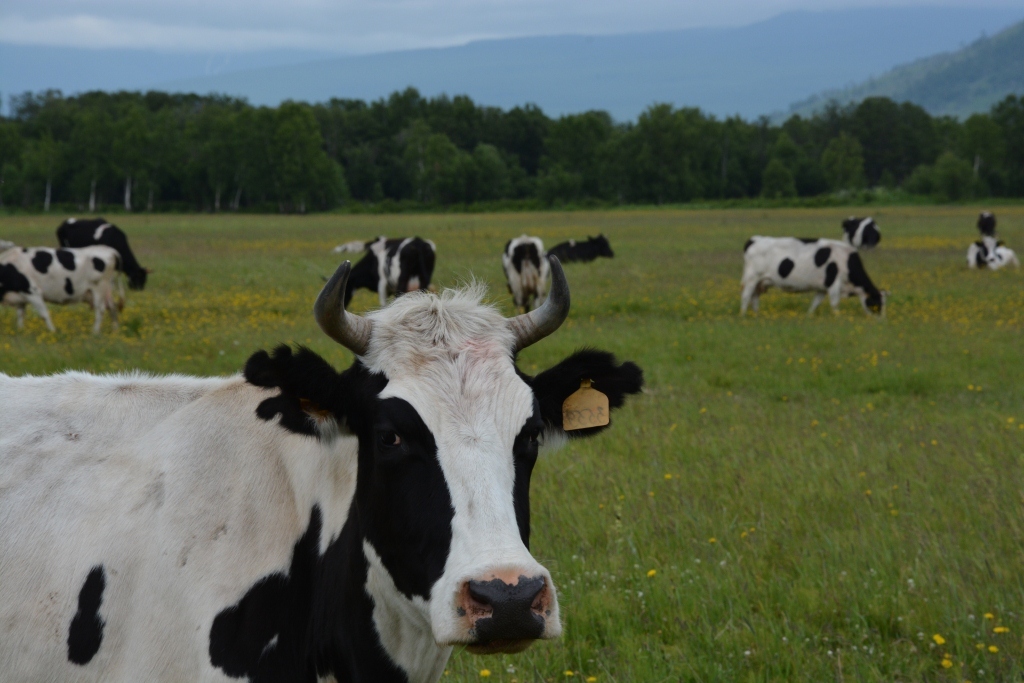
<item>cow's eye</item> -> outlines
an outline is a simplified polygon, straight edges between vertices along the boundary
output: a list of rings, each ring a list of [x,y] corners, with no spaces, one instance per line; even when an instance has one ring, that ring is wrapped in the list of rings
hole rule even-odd
[[[401,446],[402,440],[400,436],[394,430],[386,430],[378,433],[378,437],[382,446],[389,448],[395,448]]]

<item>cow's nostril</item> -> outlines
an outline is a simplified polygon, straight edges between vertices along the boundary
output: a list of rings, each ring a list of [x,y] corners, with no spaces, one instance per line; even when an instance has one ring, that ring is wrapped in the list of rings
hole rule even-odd
[[[466,585],[466,593],[468,600],[464,601],[465,611],[471,615],[476,612],[473,626],[478,642],[485,643],[496,641],[537,639],[543,634],[548,608],[548,592],[546,579],[542,577],[531,578],[520,576],[517,584],[509,584],[498,578],[487,581],[469,581]]]

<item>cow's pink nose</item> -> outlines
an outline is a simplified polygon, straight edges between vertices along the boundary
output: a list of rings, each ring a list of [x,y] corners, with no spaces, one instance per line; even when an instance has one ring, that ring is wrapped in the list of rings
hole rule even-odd
[[[466,582],[460,592],[458,610],[469,622],[469,629],[474,641],[473,645],[488,651],[512,651],[525,648],[532,641],[541,637],[551,610],[552,594],[544,577],[533,577],[519,576],[515,583],[508,583],[500,577],[484,581],[472,580]]]

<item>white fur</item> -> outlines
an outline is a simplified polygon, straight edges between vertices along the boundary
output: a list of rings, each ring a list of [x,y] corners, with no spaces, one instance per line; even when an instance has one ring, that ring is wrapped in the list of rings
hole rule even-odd
[[[546,299],[550,274],[550,266],[547,260],[543,242],[540,238],[523,235],[510,241],[502,255],[502,262],[509,288],[517,308],[529,311],[534,305],[539,306]],[[528,260],[522,262],[522,271],[517,271],[513,262],[513,253],[518,246],[530,243],[534,244],[540,257],[540,269],[536,268],[532,262]]]
[[[60,249],[72,254],[75,261],[75,270],[66,270],[56,256],[57,249],[46,248],[10,249],[0,252],[0,264],[12,264],[30,281],[29,293],[7,292],[1,302],[18,310],[17,323],[19,328],[23,327],[25,306],[30,304],[44,321],[51,332],[55,330],[45,302],[60,304],[87,302],[92,304],[95,316],[93,334],[99,334],[104,312],[109,311],[115,330],[118,324],[114,293],[119,257],[116,251],[109,247],[97,245],[88,247]],[[45,273],[41,273],[32,265],[32,258],[39,252],[49,252],[53,260]],[[98,258],[105,263],[104,271],[96,270],[92,258]],[[69,295],[65,289],[66,280],[71,280],[74,292]]]
[[[378,265],[378,294],[381,307],[386,305],[388,296],[396,293],[401,275],[400,254],[407,245],[412,242],[414,238],[406,238],[402,241],[392,257],[388,256],[386,236],[380,236],[366,248],[375,255]],[[436,254],[436,245],[430,240],[422,240],[426,242]],[[419,287],[419,281],[416,277],[417,290]]]
[[[366,248],[366,243],[361,240],[356,240],[334,247],[333,252],[336,253],[358,253],[363,252]]]
[[[983,244],[972,243],[968,249],[967,254],[968,267],[972,269],[977,268],[977,258],[979,253],[984,254],[983,258],[988,269],[997,270],[1008,265],[1019,267],[1020,263],[1014,251],[1005,245],[1000,245],[995,237],[983,236],[981,240]]]
[[[845,241],[822,239],[807,244],[798,238],[755,236],[744,254],[744,269],[742,278],[741,315],[746,313],[748,306],[752,306],[755,313],[759,308],[759,296],[770,287],[777,287],[787,292],[805,292],[812,291],[816,294],[807,313],[812,314],[828,294],[832,310],[837,311],[843,296],[858,296],[867,312],[867,294],[862,288],[854,286],[849,280],[848,258],[858,250]],[[831,286],[826,288],[824,284],[826,269],[829,263],[835,263],[838,268],[838,274]],[[819,267],[814,261],[815,254],[823,246],[832,250],[828,260]],[[794,269],[784,279],[779,273],[778,266],[786,257],[794,262]],[[882,292],[883,312],[886,293]]]

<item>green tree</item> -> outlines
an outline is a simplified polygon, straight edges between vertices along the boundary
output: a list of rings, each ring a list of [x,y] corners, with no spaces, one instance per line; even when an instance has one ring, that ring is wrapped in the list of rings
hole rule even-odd
[[[764,169],[762,176],[762,196],[772,199],[788,198],[797,196],[795,181],[792,173],[782,160],[773,157]]]
[[[270,155],[273,166],[274,188],[280,211],[297,211],[304,214],[312,203],[316,202],[323,206],[333,206],[344,197],[344,179],[340,167],[326,155],[323,149],[323,141],[316,118],[308,105],[292,102],[285,102],[276,110],[274,131],[270,143]]]
[[[859,141],[851,135],[844,132],[829,142],[822,154],[821,163],[823,171],[830,188],[834,191],[853,189],[858,189],[864,186],[864,164],[863,149]]]
[[[64,145],[53,138],[48,131],[40,138],[29,142],[25,155],[26,161],[26,169],[30,176],[41,181],[45,187],[43,205],[43,210],[49,212],[53,193],[53,183],[62,166],[64,159]]]
[[[150,144],[150,134],[147,127],[146,110],[137,102],[130,102],[119,112],[119,116],[114,125],[114,141],[112,147],[112,156],[113,164],[124,180],[124,207],[127,212],[132,210],[132,194],[133,184],[144,170],[147,149]]]
[[[105,110],[97,108],[88,108],[80,111],[74,122],[70,143],[72,154],[81,168],[80,173],[88,185],[88,211],[95,214],[97,203],[97,185],[100,180],[109,170],[112,141],[112,125],[109,116]]]

